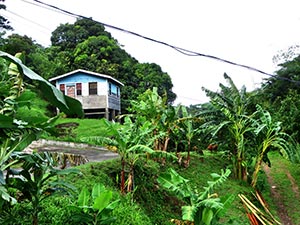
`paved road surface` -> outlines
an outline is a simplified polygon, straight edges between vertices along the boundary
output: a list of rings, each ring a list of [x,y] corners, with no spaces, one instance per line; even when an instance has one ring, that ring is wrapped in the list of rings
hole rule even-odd
[[[34,150],[43,151],[56,152],[60,152],[69,153],[77,155],[81,155],[88,159],[89,162],[101,161],[109,159],[117,158],[118,154],[110,151],[105,148],[97,146],[87,145],[89,144],[84,144],[69,142],[53,141],[41,139],[42,140],[35,141],[24,151],[30,152]]]

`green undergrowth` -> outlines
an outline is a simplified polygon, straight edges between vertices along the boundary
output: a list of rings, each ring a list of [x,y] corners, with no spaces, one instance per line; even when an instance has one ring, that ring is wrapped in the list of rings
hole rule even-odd
[[[151,224],[168,225],[173,224],[170,219],[180,219],[183,202],[159,186],[157,182],[157,178],[161,173],[166,172],[169,168],[173,168],[182,176],[190,181],[194,189],[200,192],[204,190],[203,187],[207,186],[207,181],[212,180],[211,173],[220,173],[221,169],[225,169],[227,166],[226,160],[216,156],[199,156],[193,155],[188,169],[173,162],[168,162],[162,166],[161,163],[150,160],[142,159],[137,161],[134,172],[135,176],[135,190],[131,194],[121,195],[119,191],[120,181],[119,175],[121,163],[119,159],[110,160],[97,163],[88,163],[78,167],[82,174],[70,175],[62,178],[69,182],[77,188],[77,194],[73,192],[73,195],[53,196],[45,200],[42,205],[42,210],[40,216],[40,224],[79,224],[72,221],[72,213],[69,209],[68,205],[72,205],[76,201],[78,194],[83,187],[87,187],[91,190],[94,184],[101,183],[105,185],[108,189],[113,190],[113,199],[121,198],[120,203],[113,213],[116,219],[112,224],[125,225],[129,224],[136,225],[146,225]],[[235,199],[225,216],[221,219],[220,224],[249,224],[248,220],[243,207],[237,196],[240,192],[249,196],[252,190],[249,185],[230,178],[214,191],[221,197],[230,194],[234,195]],[[30,215],[31,205],[24,202],[13,207],[11,211],[7,212],[6,216],[2,216],[1,224],[20,224],[24,225],[31,224]],[[5,222],[2,218],[13,218]]]
[[[192,186],[199,191],[203,191],[205,186],[207,186],[207,181],[212,180],[211,173],[220,173],[221,169],[225,169],[227,165],[225,160],[216,156],[200,157],[194,155],[188,168],[183,167],[173,162],[167,162],[163,167],[160,163],[143,159],[138,161],[135,166],[135,191],[129,196],[122,196],[122,204],[124,203],[128,209],[122,211],[121,209],[114,211],[121,220],[119,224],[139,224],[139,220],[144,221],[144,224],[172,224],[171,219],[181,219],[181,207],[184,203],[179,199],[159,186],[156,180],[160,173],[166,172],[169,168],[173,168],[192,183]],[[118,193],[119,186],[119,180],[120,162],[119,159],[108,161],[101,163],[91,163],[78,167],[82,170],[82,175],[69,175],[67,179],[79,188],[85,185],[91,188],[95,182],[100,182],[113,189]],[[247,184],[239,182],[231,178],[215,190],[221,197],[231,193],[236,196],[234,202],[228,211],[227,215],[221,220],[221,224],[248,224],[248,220],[244,211],[244,209],[237,196],[238,193],[250,194],[252,190]],[[129,223],[130,217],[133,212],[140,214],[133,217],[141,219],[134,219]],[[124,223],[125,218],[127,218],[127,222]]]

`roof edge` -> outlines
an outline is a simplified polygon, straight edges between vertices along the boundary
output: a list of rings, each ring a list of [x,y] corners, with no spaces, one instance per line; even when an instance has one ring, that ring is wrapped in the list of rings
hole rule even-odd
[[[81,69],[78,69],[73,71],[54,77],[49,79],[50,82],[53,81],[69,76],[76,73],[80,72],[88,74],[95,76],[106,78],[114,81],[122,86],[124,86],[124,84],[116,79],[108,75],[98,73],[94,72]]]

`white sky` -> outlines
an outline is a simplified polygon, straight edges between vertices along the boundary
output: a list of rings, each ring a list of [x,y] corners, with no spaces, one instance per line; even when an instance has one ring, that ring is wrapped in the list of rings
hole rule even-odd
[[[113,25],[179,47],[205,54],[213,55],[225,59],[256,68],[272,74],[276,68],[272,61],[272,57],[277,54],[279,50],[286,49],[290,46],[298,44],[300,39],[300,17],[299,10],[300,2],[296,0],[200,0],[154,0],[150,1],[142,0],[83,0],[40,0],[42,1],[107,24]],[[263,76],[258,73],[203,57],[191,57],[183,55],[172,49],[116,30],[106,29],[121,44],[128,53],[140,62],[156,63],[161,66],[163,71],[169,74],[174,85],[173,90],[177,95],[176,103],[181,103],[186,105],[202,103],[207,101],[205,94],[201,89],[202,86],[215,91],[220,83],[224,83],[223,73],[226,72],[233,80],[238,87],[245,85],[249,91],[260,86]],[[51,32],[60,24],[73,23],[75,19],[50,10],[35,6],[32,0],[6,0],[7,12],[2,10],[1,14],[7,17],[18,34],[30,36],[38,43],[46,46],[50,45]]]

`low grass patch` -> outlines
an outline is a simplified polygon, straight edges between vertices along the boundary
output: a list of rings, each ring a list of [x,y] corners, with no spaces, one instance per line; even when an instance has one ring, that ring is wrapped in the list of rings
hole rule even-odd
[[[48,139],[51,140],[68,141],[80,143],[95,144],[93,141],[86,141],[88,140],[83,141],[82,138],[92,137],[94,136],[98,136],[100,135],[102,131],[100,126],[99,119],[88,119],[68,118],[60,118],[56,121],[55,125],[66,123],[75,123],[80,124],[75,128],[67,132],[65,135],[55,136],[44,135],[42,138]]]

